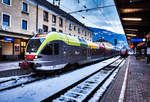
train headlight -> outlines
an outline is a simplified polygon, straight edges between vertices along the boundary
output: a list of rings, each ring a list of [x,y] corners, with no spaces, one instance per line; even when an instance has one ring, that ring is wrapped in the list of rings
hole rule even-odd
[[[37,57],[39,56],[35,56],[35,59],[39,58]]]

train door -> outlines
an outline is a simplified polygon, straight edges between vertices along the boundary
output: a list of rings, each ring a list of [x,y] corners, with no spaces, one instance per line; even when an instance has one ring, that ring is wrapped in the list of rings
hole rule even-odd
[[[59,52],[60,47],[58,46],[60,46],[59,42],[52,42],[48,43],[42,51],[41,53],[45,56],[43,56],[45,60],[58,60],[59,59],[59,55],[60,51]]]
[[[52,57],[50,58],[54,60],[59,60],[60,56],[60,42],[58,41],[53,41],[55,42],[51,42],[52,55],[48,57]]]
[[[87,48],[87,59],[91,59],[91,49],[89,48]]]

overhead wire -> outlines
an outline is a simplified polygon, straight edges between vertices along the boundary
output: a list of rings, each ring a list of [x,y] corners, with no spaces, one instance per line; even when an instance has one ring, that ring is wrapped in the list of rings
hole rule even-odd
[[[86,17],[85,17],[82,15],[78,13],[75,13],[75,14],[80,16],[84,19],[86,19],[86,20],[94,25],[98,25],[96,24],[92,21]],[[66,7],[61,4],[61,6],[62,6],[67,9],[71,11],[73,11],[71,9]]]
[[[97,7],[96,8],[84,9],[84,10],[73,11],[73,12],[70,12],[70,15],[71,13],[83,12],[83,11],[90,11],[90,10],[95,10],[95,9],[98,9],[98,10],[102,8],[107,8],[107,7],[115,6],[115,5],[106,5],[106,6],[100,6],[100,7],[98,7],[98,0],[97,1],[93,0],[95,3]],[[107,18],[103,12],[100,11],[101,14],[102,14],[102,16],[104,17],[104,19],[106,19],[106,21],[104,20],[105,23],[106,24],[110,26],[111,25],[111,28],[115,31],[114,26],[111,21],[108,19]],[[104,5],[104,2],[102,2],[103,4]],[[81,4],[81,2],[78,3]],[[107,23],[106,21],[108,21]],[[102,0],[103,1],[103,0]],[[108,23],[109,23],[109,24]],[[110,24],[110,25],[109,25]]]
[[[89,11],[98,9],[103,8],[112,7],[116,5],[104,5],[106,6],[102,6],[94,8],[83,9],[71,12],[68,12],[69,14],[81,12],[86,11],[86,12]]]
[[[107,20],[105,21],[104,19],[105,24],[109,26],[111,25],[113,30],[115,30],[113,27],[112,23],[111,23],[104,14],[105,13],[101,12],[101,9],[98,9],[98,13],[100,10],[100,15],[101,13],[104,18],[105,19]],[[94,0],[95,4],[97,4],[97,8],[99,4],[98,5],[98,0],[96,1]],[[104,2],[100,2],[102,3],[102,8],[104,4]],[[105,22],[107,21],[109,21],[109,22]],[[103,1],[104,0],[102,0],[102,1]],[[109,23],[109,24],[108,25],[108,23]]]
[[[112,24],[112,22],[108,18],[107,16],[105,16],[105,14],[103,12],[101,12],[101,8],[107,8],[107,7],[112,7],[116,5],[105,5],[105,6],[100,6],[98,7],[98,0],[97,0],[97,2],[95,0],[93,0],[97,6],[97,7],[94,8],[87,8],[87,9],[83,9],[83,10],[77,10],[77,11],[74,11],[69,8],[68,8],[62,5],[61,3],[61,6],[63,6],[64,8],[69,9],[71,12],[69,12],[69,14],[76,14],[82,17],[83,19],[86,19],[89,22],[90,21],[90,23],[91,23],[97,26],[100,26],[94,23],[94,22],[89,19],[87,17],[84,17],[83,15],[79,14],[80,12],[83,12],[83,11],[91,11],[91,10],[96,10],[97,8],[98,12],[100,12],[105,20],[104,20],[105,24],[106,24],[111,27],[115,32],[116,28],[114,28],[114,23]],[[104,5],[104,1],[102,0],[102,3]],[[81,4],[80,2],[79,3],[80,5],[83,6],[83,4]],[[115,27],[118,27],[118,26],[115,26]],[[107,21],[109,21],[107,22]],[[79,12],[79,13],[78,12]],[[116,25],[116,24],[115,25]],[[110,25],[111,25],[111,26]]]

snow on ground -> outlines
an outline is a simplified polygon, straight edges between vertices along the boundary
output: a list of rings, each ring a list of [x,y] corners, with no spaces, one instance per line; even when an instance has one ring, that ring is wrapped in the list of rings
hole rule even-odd
[[[125,62],[125,60],[118,66],[120,67],[116,69],[114,73],[113,71],[113,73],[106,81],[102,86],[93,96],[89,101],[90,102],[98,102],[100,97],[102,97],[102,96],[108,87],[114,79],[114,78],[118,72],[121,67],[122,67]]]
[[[25,85],[21,85],[23,86],[19,87],[9,90],[1,92],[0,93],[0,102],[38,102],[52,95],[65,88],[73,83],[74,83],[88,75],[96,71],[105,66],[109,63],[113,62],[114,60],[118,58],[117,56],[116,58],[108,59],[110,60],[103,61],[99,63],[85,67],[81,69],[73,71],[69,73],[63,75],[57,76],[53,78],[45,79],[32,83]]]

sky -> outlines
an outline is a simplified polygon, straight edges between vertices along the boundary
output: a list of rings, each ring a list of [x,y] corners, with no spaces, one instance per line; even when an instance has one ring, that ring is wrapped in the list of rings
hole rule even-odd
[[[60,2],[60,8],[67,12],[67,13],[75,11],[87,9],[92,8],[102,7],[112,5],[111,7],[108,7],[96,9],[92,10],[75,13],[70,14],[75,17],[77,19],[82,23],[86,25],[86,26],[99,28],[108,30],[116,33],[123,34],[124,34],[124,32],[118,15],[114,2],[114,0],[62,0]],[[52,3],[53,3],[53,0],[47,0]],[[77,2],[79,1],[79,3]],[[85,7],[86,5],[86,9]]]

